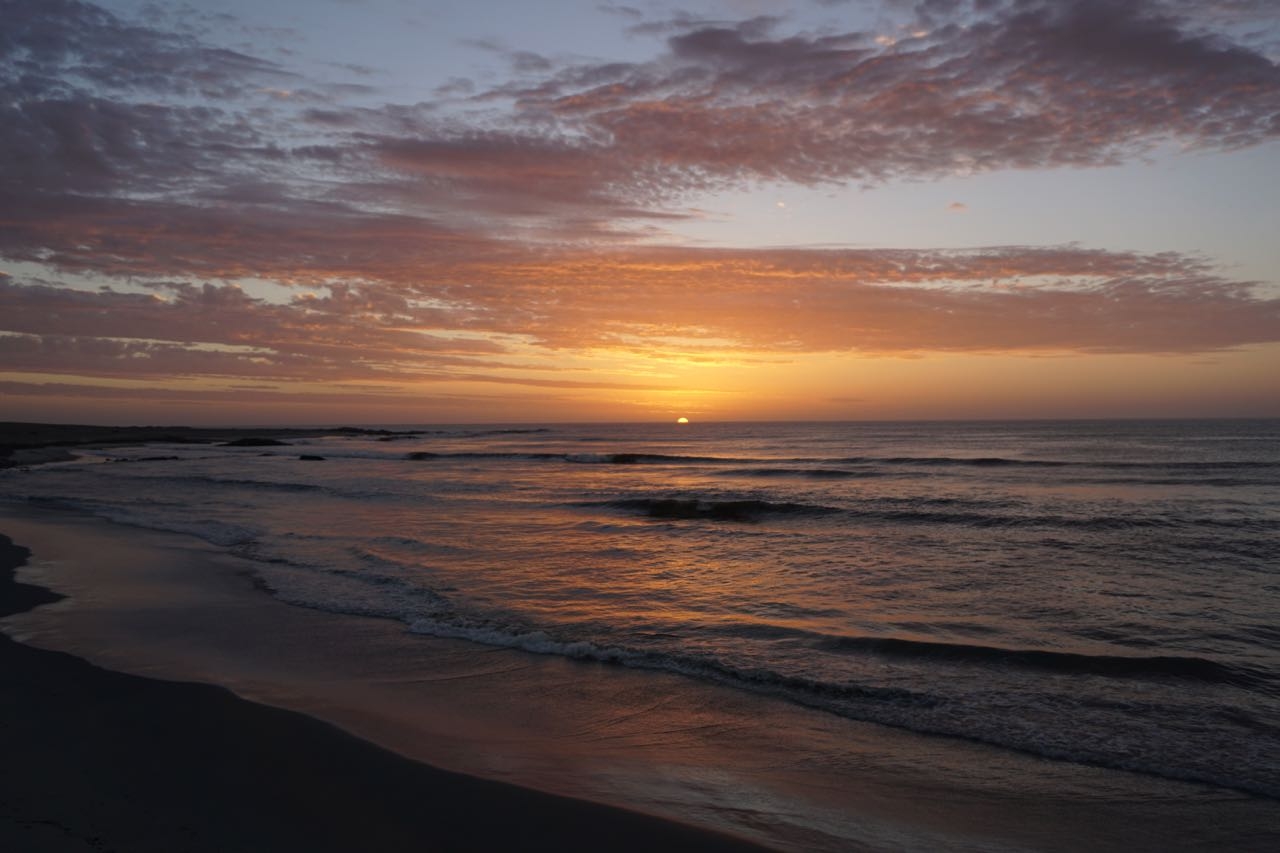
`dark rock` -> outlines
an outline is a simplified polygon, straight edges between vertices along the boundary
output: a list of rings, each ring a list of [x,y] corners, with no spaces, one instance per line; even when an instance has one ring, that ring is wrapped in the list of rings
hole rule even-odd
[[[299,456],[299,459],[303,461],[325,461],[325,457],[318,455],[303,454]]]

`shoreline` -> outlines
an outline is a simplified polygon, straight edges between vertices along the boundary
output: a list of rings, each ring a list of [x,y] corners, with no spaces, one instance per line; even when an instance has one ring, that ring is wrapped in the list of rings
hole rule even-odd
[[[0,776],[0,847],[18,850],[219,850],[232,849],[385,850],[598,849],[637,850],[668,849],[761,850],[745,841],[645,815],[437,769],[402,757],[310,716],[251,702],[214,685],[152,679],[103,669],[70,654],[31,647],[0,633],[0,668],[7,674],[0,685],[0,750],[5,756],[6,773]],[[64,600],[58,593],[16,580],[16,570],[26,564],[32,552],[0,533],[0,618]]]
[[[780,849],[1141,850],[1267,849],[1280,838],[1280,804],[1220,789],[1008,753],[999,749],[860,723],[682,677],[409,634],[399,622],[315,611],[281,602],[254,582],[252,563],[188,536],[125,526],[73,511],[0,503],[0,529],[38,545],[24,576],[70,597],[4,621],[3,630],[29,645],[69,652],[107,669],[226,688],[259,707],[283,708],[407,761],[581,801],[595,801],[679,825],[703,827]]]

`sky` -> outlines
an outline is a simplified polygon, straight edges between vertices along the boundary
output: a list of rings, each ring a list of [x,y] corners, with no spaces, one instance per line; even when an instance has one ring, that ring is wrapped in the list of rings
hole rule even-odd
[[[1280,0],[710,0],[679,2],[424,0],[0,0],[0,419],[128,424],[372,424],[524,422],[1280,416]]]

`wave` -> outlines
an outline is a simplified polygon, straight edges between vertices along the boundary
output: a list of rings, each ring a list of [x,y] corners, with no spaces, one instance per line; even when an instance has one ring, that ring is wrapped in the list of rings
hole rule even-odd
[[[541,434],[545,434],[553,432],[552,428],[540,427],[535,427],[531,428],[505,428],[482,430],[466,433],[463,435],[470,436],[511,435]]]
[[[773,502],[755,499],[735,500],[705,500],[693,498],[631,498],[585,505],[590,506],[600,506],[637,512],[651,518],[666,519],[705,519],[719,521],[754,522],[764,516],[777,515],[826,515],[842,512],[837,508],[819,505],[788,502]]]
[[[503,459],[536,461],[541,460],[565,460],[565,454],[560,453],[540,452],[471,451],[451,452],[415,451],[407,453],[403,458],[410,461],[428,461],[442,459]]]
[[[833,651],[875,654],[888,657],[1020,667],[1060,673],[1136,679],[1169,679],[1246,687],[1256,686],[1267,681],[1265,674],[1203,658],[1186,656],[1146,656],[1094,655],[1059,651],[1010,649],[979,645],[942,643],[894,638],[862,637],[840,637],[826,639],[818,644],[820,648]]]
[[[877,465],[957,465],[994,466],[1062,467],[1073,463],[995,458],[923,457],[838,457],[834,458],[812,457],[777,458],[674,454],[645,452],[577,453],[505,451],[413,451],[403,457],[411,461],[442,459],[479,459],[548,460],[585,464],[742,464],[764,466],[784,464]],[[761,476],[790,473],[841,476],[867,476],[866,472],[852,472],[829,468],[795,469],[760,467],[749,472]]]
[[[186,477],[165,477],[164,482],[169,483],[193,483],[193,484],[240,487],[262,490],[280,491],[293,493],[316,492],[326,493],[330,491],[327,487],[315,484],[285,481],[272,481],[247,478],[233,478],[188,476]]]
[[[1265,460],[1237,461],[1226,460],[1206,460],[1208,461],[1126,462],[1117,461],[1097,463],[1095,467],[1123,470],[1169,470],[1180,471],[1269,469],[1280,468],[1280,462]]]
[[[1121,530],[1164,526],[1166,522],[1153,517],[1088,516],[1078,517],[1047,515],[1003,515],[978,512],[949,512],[902,509],[898,510],[847,510],[846,514],[852,518],[898,524],[929,525],[935,524],[1000,529],[1041,528],[1068,528],[1095,531]]]
[[[1230,488],[1254,486],[1274,486],[1277,482],[1272,478],[1220,477],[1189,476],[1173,477],[1094,476],[1096,477],[1074,477],[1059,481],[1068,484],[1097,485],[1187,486],[1200,486]]]
[[[765,478],[799,478],[822,479],[858,479],[877,478],[887,476],[885,473],[871,469],[853,470],[834,468],[762,468],[729,469],[716,472],[719,476]]]
[[[1058,460],[1019,459],[1003,457],[898,456],[894,457],[849,457],[830,461],[848,464],[874,464],[904,466],[930,466],[935,467],[960,466],[990,468],[1006,467],[1015,468],[1085,468],[1122,471],[1136,471],[1140,470],[1180,472],[1219,471],[1246,471],[1256,469],[1270,469],[1280,467],[1280,463],[1266,460],[1243,461],[1221,460],[1189,461],[1146,461],[1140,462],[1089,460],[1068,461]]]
[[[531,461],[559,461],[578,464],[634,465],[641,464],[697,464],[712,463],[729,464],[751,461],[725,457],[678,455],[630,452],[610,453],[569,453],[547,452],[476,451],[440,452],[428,451],[415,451],[407,454],[404,458],[410,461],[427,461],[445,459],[500,459]]]
[[[753,461],[728,457],[712,456],[680,455],[630,452],[594,454],[569,454],[565,456],[566,461],[581,464],[612,464],[623,465],[646,464],[699,464],[714,463],[727,464]]]
[[[284,480],[264,480],[255,478],[194,475],[139,477],[134,479],[154,483],[159,489],[173,486],[194,488],[233,489],[243,489],[255,492],[276,492],[288,494],[312,494],[330,497],[371,501],[395,500],[399,497],[393,492],[376,488],[353,488],[340,484],[323,484]]]
[[[158,486],[186,486],[201,487],[205,486],[241,488],[269,491],[280,491],[293,493],[330,491],[324,486],[314,484],[289,481],[264,480],[250,477],[230,477],[194,474],[173,475],[168,473],[154,474],[148,471],[146,475],[137,474],[129,478],[132,482],[153,483]]]
[[[776,457],[738,457],[712,454],[704,455],[673,454],[635,451],[582,453],[521,451],[413,451],[401,457],[411,461],[466,459],[553,461],[581,464],[630,465],[698,465],[755,466],[748,468],[728,468],[715,473],[726,476],[775,477],[849,478],[888,476],[877,468],[900,469],[961,468],[1006,469],[1067,469],[1122,473],[1144,471],[1165,474],[1165,479],[1150,479],[1154,483],[1213,483],[1195,474],[1218,472],[1242,472],[1280,468],[1280,463],[1267,461],[1129,462],[1044,460],[1001,457],[922,456]],[[1224,485],[1252,480],[1220,477]],[[1136,478],[1134,482],[1147,482],[1149,478]],[[609,439],[579,439],[604,442]],[[801,465],[826,467],[795,467]]]
[[[843,461],[852,463],[863,462],[892,465],[951,466],[995,467],[1021,467],[1054,468],[1067,467],[1073,464],[1065,461],[1043,460],[1025,460],[996,457],[901,457],[876,458],[853,457]]]
[[[950,736],[1051,759],[1138,772],[1166,778],[1211,784],[1273,798],[1280,798],[1280,787],[1264,757],[1232,764],[1205,763],[1193,755],[1183,756],[1117,748],[1112,734],[1098,742],[1076,736],[1070,729],[1008,726],[988,710],[967,709],[950,697],[916,690],[851,683],[835,683],[758,668],[739,667],[717,658],[693,654],[643,651],[585,641],[559,639],[542,631],[505,628],[487,623],[425,617],[408,622],[412,633],[457,639],[592,662],[669,672],[775,697],[849,719],[877,723],[923,734]],[[1202,664],[1163,664],[1160,658],[1147,658],[1144,665],[1158,671],[1168,666],[1177,672],[1198,671]],[[1271,732],[1250,719],[1228,721],[1267,737]],[[1127,702],[1118,710],[1132,715],[1136,703]],[[1158,717],[1169,709],[1153,705],[1149,710]],[[1210,668],[1222,666],[1203,660]]]
[[[83,512],[120,524],[151,530],[190,535],[216,546],[242,549],[254,543],[263,531],[259,528],[208,518],[192,519],[192,513],[185,512],[177,518],[158,516],[152,511],[156,505],[176,506],[152,499],[139,498],[132,505],[111,503],[90,498],[28,496],[25,500],[32,505]]]
[[[396,432],[376,438],[377,441],[391,441],[428,436],[454,438],[471,438],[492,436],[544,434],[554,432],[552,428],[542,427],[525,428],[465,429],[418,429],[401,432]],[[358,439],[364,436],[354,436]]]
[[[923,498],[906,502],[923,508],[864,508],[750,498],[663,497],[630,497],[572,504],[577,507],[619,510],[659,519],[754,522],[769,516],[838,516],[849,521],[901,525],[946,525],[984,529],[1067,529],[1097,532],[1183,527],[1222,527],[1248,530],[1264,522],[1251,519],[1221,519],[1154,516],[1079,516],[1028,514],[1005,514],[981,510],[1009,507],[1007,502]],[[960,508],[940,509],[949,506]]]
[[[1244,518],[1236,519],[1159,515],[1094,515],[1006,514],[958,509],[950,511],[905,508],[899,509],[872,509],[852,508],[840,511],[847,517],[857,520],[913,525],[951,525],[987,529],[1065,529],[1097,532],[1150,529],[1195,528],[1220,528],[1236,530],[1262,529],[1268,522],[1262,519]],[[1003,508],[1011,507],[1007,502],[953,501],[956,506]],[[922,506],[946,506],[947,499],[935,500],[925,499],[907,501]]]
[[[500,451],[417,451],[406,454],[405,459],[416,461],[439,459],[483,459],[554,460],[582,464],[745,464],[762,466],[783,464],[880,465],[909,465],[932,466],[955,465],[990,467],[998,466],[1063,467],[1073,463],[997,458],[926,457],[841,457],[833,458],[809,457],[777,458],[671,454],[643,452],[578,453]],[[792,473],[839,476],[868,476],[865,472],[852,472],[829,468],[795,469],[760,467],[748,472],[761,476]]]
[[[741,669],[715,658],[687,654],[643,651],[613,646],[603,646],[587,641],[561,641],[542,631],[515,631],[480,622],[476,624],[431,618],[419,618],[408,624],[411,632],[433,636],[468,640],[485,644],[519,649],[530,652],[621,665],[635,668],[659,670],[791,696],[806,695],[816,698],[863,700],[900,706],[936,707],[942,700],[929,694],[900,688],[849,684],[837,684],[809,678],[781,674],[767,669]]]

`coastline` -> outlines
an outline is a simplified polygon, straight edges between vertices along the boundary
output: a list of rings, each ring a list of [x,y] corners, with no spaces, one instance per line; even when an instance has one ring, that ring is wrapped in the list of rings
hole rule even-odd
[[[658,849],[759,850],[737,839],[639,814],[437,769],[402,757],[303,714],[252,703],[218,686],[151,679],[102,669],[69,654],[30,647],[0,633],[0,668],[7,674],[0,686],[0,742],[7,770],[0,778],[0,847],[18,850],[219,850],[232,849],[385,850],[594,849],[645,850]],[[60,595],[13,578],[30,557],[28,549],[0,535],[0,617],[63,600]]]
[[[570,803],[588,800],[751,839],[781,849],[1267,849],[1280,837],[1280,804],[1201,786],[1052,761],[855,722],[773,700],[663,674],[407,634],[398,622],[330,614],[287,605],[255,586],[251,564],[181,534],[139,530],[70,511],[0,504],[0,529],[37,546],[24,576],[70,597],[4,620],[4,631],[31,646],[71,652],[110,669],[201,685],[176,716],[158,708],[141,716],[174,719],[241,701],[353,740],[363,748],[431,772],[462,771],[465,779],[492,779],[571,798]],[[597,846],[606,828],[568,837],[555,826],[545,830],[560,850]],[[175,746],[148,742],[150,727],[138,729],[135,750],[165,756],[182,754]],[[292,758],[235,770],[268,780]],[[93,751],[93,737],[72,733],[57,736],[64,744],[89,737],[90,745],[52,751],[70,762],[80,749]],[[360,790],[382,791],[383,770],[366,766]],[[27,804],[59,802],[58,784],[49,779],[46,794]],[[68,707],[94,709],[101,698],[76,696]],[[470,849],[461,827],[445,849]],[[52,657],[31,672],[62,672]],[[450,774],[413,785],[452,785]],[[414,813],[386,819],[411,828]],[[476,802],[449,812],[475,814]],[[325,771],[312,765],[307,778],[323,778]],[[132,720],[138,712],[107,702]]]

